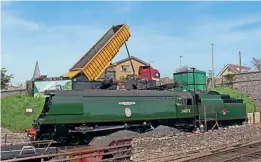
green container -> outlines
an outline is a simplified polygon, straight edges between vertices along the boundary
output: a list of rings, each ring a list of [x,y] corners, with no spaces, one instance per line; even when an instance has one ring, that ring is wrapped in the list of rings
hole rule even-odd
[[[174,82],[177,82],[182,84],[182,87],[174,88],[178,91],[182,91],[185,90],[190,91],[194,91],[194,84],[195,86],[195,90],[198,91],[202,91],[206,92],[207,88],[206,87],[206,72],[198,70],[195,70],[193,75],[193,70],[188,70],[190,71],[175,73],[173,74],[174,78]],[[194,80],[194,76],[195,78],[195,83]]]

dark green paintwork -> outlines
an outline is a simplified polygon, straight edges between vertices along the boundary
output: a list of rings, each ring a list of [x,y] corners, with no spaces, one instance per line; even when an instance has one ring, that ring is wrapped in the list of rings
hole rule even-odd
[[[209,120],[215,120],[217,113],[218,120],[225,120],[240,119],[244,119],[246,115],[246,104],[244,103],[224,103],[224,101],[222,100],[220,95],[202,95],[201,98],[201,104],[199,105],[200,117],[202,119],[205,117],[204,112],[205,111],[206,111],[206,118]],[[205,110],[204,109],[205,106]]]
[[[181,100],[174,97],[154,97],[156,96],[146,97],[137,96],[129,97],[86,97],[80,96],[76,97],[70,96],[53,96],[52,103],[50,110],[44,120],[42,120],[44,124],[69,123],[83,123],[106,122],[129,121],[138,120],[143,121],[161,119],[191,118],[194,118],[198,112],[194,108],[193,102],[189,103],[193,105],[185,105]],[[216,114],[217,113],[218,120],[244,119],[246,114],[246,105],[241,103],[224,103],[224,101],[221,97],[221,95],[211,95],[205,94],[200,96],[201,101],[198,105],[201,120],[204,118],[204,105],[206,108],[206,116],[208,120],[215,120]],[[125,108],[131,108],[131,116],[128,118],[125,114]],[[118,102],[135,102],[135,104],[129,105],[122,105]],[[226,108],[227,112],[223,113],[224,108]]]
[[[47,117],[45,118],[44,123],[75,123],[82,122],[86,123],[97,122],[120,121],[137,120],[169,119],[180,118],[192,118],[194,115],[193,106],[186,107],[191,111],[184,112],[184,106],[177,106],[175,97],[114,97],[64,97],[54,96],[52,102],[53,103]],[[131,116],[127,117],[125,114],[125,108],[131,108]],[[119,102],[136,102],[132,105],[120,105]]]

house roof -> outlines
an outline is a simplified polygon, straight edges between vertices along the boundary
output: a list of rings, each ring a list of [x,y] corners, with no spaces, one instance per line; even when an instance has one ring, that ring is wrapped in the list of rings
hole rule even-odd
[[[145,65],[149,65],[149,64],[145,62],[140,59],[137,58],[133,56],[131,56],[130,59],[133,59]],[[126,58],[121,60],[120,60],[114,63],[113,65],[115,65],[125,62],[129,60],[129,57]]]
[[[231,69],[233,72],[238,73],[240,72],[240,66],[239,65],[231,64],[227,64],[219,73],[217,76],[219,77],[227,68]],[[241,70],[246,71],[250,71],[251,68],[245,66],[241,66]]]
[[[240,72],[240,66],[238,65],[232,64],[228,64],[229,67],[233,70],[237,72]],[[241,66],[241,70],[251,71],[250,70],[251,68],[245,66]]]

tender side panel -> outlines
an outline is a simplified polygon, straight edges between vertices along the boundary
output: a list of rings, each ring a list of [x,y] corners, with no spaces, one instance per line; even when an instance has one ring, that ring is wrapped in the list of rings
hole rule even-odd
[[[109,40],[105,42],[105,43],[90,60],[84,67],[83,70],[84,74],[86,75],[89,80],[96,80],[109,65],[111,61],[115,56],[118,52],[122,45],[127,41],[130,36],[130,34],[126,25],[120,25],[122,26],[117,26],[113,27],[111,32],[115,32],[116,33],[112,35]]]
[[[203,120],[204,120],[205,116],[208,120],[215,120],[216,116],[216,111],[218,116],[223,107],[223,101],[220,97],[220,95],[204,95],[202,96],[201,97],[201,104],[199,104],[200,119]]]
[[[147,120],[156,119],[172,119],[176,118],[176,112],[175,101],[175,97],[171,96],[163,96],[161,97],[141,97],[139,98],[140,108],[138,112],[137,116],[134,116],[134,120],[135,118],[140,119],[149,119]]]
[[[218,116],[220,120],[225,120],[240,119],[244,119],[246,115],[246,104],[244,103],[224,103],[224,107],[219,111],[219,116]]]
[[[60,103],[54,104],[46,122],[51,123],[81,123],[104,122],[110,122],[108,121],[117,122],[115,121],[121,122],[133,120],[138,120],[142,121],[160,119],[172,119],[176,118],[175,100],[171,97],[163,97],[165,98],[157,97],[102,97],[84,97],[82,103],[76,101],[67,105],[64,101]],[[70,98],[63,98],[69,102]]]

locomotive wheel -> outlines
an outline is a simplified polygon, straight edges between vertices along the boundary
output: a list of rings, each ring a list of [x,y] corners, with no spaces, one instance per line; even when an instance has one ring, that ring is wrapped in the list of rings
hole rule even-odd
[[[70,140],[70,143],[73,145],[79,145],[80,143],[80,138],[76,136],[72,136]]]
[[[87,136],[84,136],[83,142],[85,143],[83,144],[88,144],[92,141],[93,137],[89,135],[85,135]]]
[[[63,145],[66,144],[67,140],[65,137],[60,137],[59,139],[58,137],[58,142]]]

